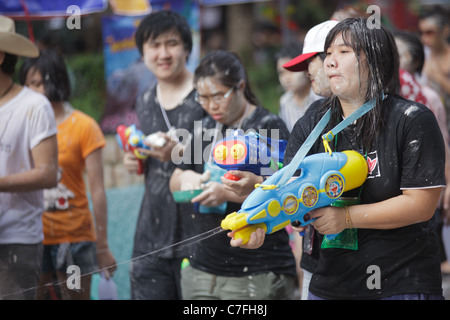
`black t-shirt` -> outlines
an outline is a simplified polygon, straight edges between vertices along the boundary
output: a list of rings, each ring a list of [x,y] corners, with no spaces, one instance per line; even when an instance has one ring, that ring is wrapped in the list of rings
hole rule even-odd
[[[280,274],[296,275],[295,262],[289,242],[289,238],[286,230],[282,230],[266,236],[266,240],[260,249],[253,250],[231,247],[229,238],[224,231],[203,241],[196,243],[193,254],[189,259],[192,267],[214,274],[224,276],[242,276],[263,273],[270,271]],[[241,129],[245,132],[251,129],[263,135],[267,132],[268,138],[288,140],[289,133],[282,119],[259,106],[250,116],[244,119]],[[203,145],[201,149],[197,149],[197,153],[202,152],[201,156],[197,155],[197,159],[202,159],[201,163],[194,163],[195,153],[191,150],[191,160],[178,166],[184,170],[190,169],[200,173],[204,170],[204,161],[208,160],[203,155],[209,155],[213,138],[210,136],[203,141],[205,132],[216,127],[216,121],[207,115],[202,121],[202,126],[196,126],[194,133],[193,141],[202,141]],[[242,207],[240,203],[227,202],[226,214],[217,214],[213,213],[201,214],[197,216],[203,232],[210,230],[219,226],[227,214],[237,211]],[[233,128],[223,126],[222,131],[222,137],[225,137],[226,131]],[[277,130],[273,132],[276,136],[270,134],[272,129]],[[196,146],[192,146],[193,151]]]
[[[145,191],[136,227],[134,243],[133,257],[148,253],[165,248],[180,241],[191,237],[197,234],[195,214],[190,205],[185,207],[181,215],[179,208],[175,202],[169,188],[169,181],[175,165],[172,161],[162,162],[150,156],[145,162]],[[156,95],[156,86],[143,93],[136,102],[136,110],[140,124],[138,125],[145,135],[160,131],[165,132],[169,130]],[[194,121],[199,120],[205,116],[205,111],[194,99],[194,90],[176,107],[165,111],[171,126],[177,129],[185,129],[192,132],[194,125]],[[184,247],[171,247],[166,250],[162,250],[156,254],[163,258],[184,257],[191,248],[189,245]],[[186,214],[186,210],[191,210],[190,214]]]
[[[302,242],[303,249],[300,263],[300,267],[308,272],[313,273],[318,265],[319,253],[323,236],[317,232],[312,225],[306,225],[304,235]],[[299,128],[297,128],[295,132],[292,131],[290,136],[288,145],[285,154],[284,161],[285,165],[289,164],[300,146],[300,142],[298,134],[299,134]],[[325,103],[326,99],[319,99],[310,105],[304,115],[305,116],[310,116],[311,111],[313,116],[317,109]],[[299,119],[296,123],[300,122],[300,119]]]
[[[431,221],[388,230],[370,229],[358,229],[358,251],[332,248],[321,249],[318,264],[311,281],[309,289],[312,294],[328,299],[376,299],[399,294],[414,293],[442,294],[440,265],[437,238]],[[444,172],[445,158],[443,139],[433,113],[426,106],[390,94],[382,103],[389,106],[389,114],[387,122],[379,134],[370,150],[363,150],[355,132],[355,125],[350,125],[336,136],[336,152],[351,149],[367,155],[369,174],[361,193],[361,203],[366,204],[378,202],[400,195],[403,189],[414,188],[426,188],[446,185]],[[298,121],[294,127],[286,151],[286,158],[290,161],[321,117],[316,116],[317,108],[320,104],[316,104],[307,115]],[[325,152],[320,137],[309,153]],[[380,275],[380,289],[369,284],[376,284],[376,279],[372,277],[378,270]],[[348,193],[342,196],[355,196]]]

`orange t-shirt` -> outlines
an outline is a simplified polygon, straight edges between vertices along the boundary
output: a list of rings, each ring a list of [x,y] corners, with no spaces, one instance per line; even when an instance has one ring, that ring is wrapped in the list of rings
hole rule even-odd
[[[103,148],[106,143],[103,133],[95,120],[89,116],[75,109],[69,117],[57,126],[58,158],[58,187],[44,190],[44,196],[46,211],[43,215],[44,245],[49,245],[67,242],[96,241],[96,236],[94,220],[89,208],[89,203],[84,182],[83,175],[85,168],[85,159],[90,153],[99,148]]]

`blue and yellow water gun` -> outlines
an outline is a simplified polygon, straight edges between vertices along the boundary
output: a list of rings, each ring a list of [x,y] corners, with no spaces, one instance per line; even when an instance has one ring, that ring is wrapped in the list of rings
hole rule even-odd
[[[236,130],[235,133],[226,138],[219,141],[213,146],[212,153],[213,160],[216,165],[227,170],[231,170],[250,171],[257,175],[269,175],[264,173],[262,169],[271,169],[270,173],[279,170],[283,165],[284,154],[287,144],[287,140],[277,140],[264,137],[253,131],[246,134],[241,134]],[[237,181],[239,178],[226,172],[225,178]]]
[[[263,228],[268,235],[284,228],[292,222],[299,221],[302,227],[314,221],[308,218],[307,213],[314,209],[330,205],[338,199],[344,192],[361,186],[366,179],[368,172],[367,162],[357,151],[347,151],[330,153],[328,152],[315,154],[305,157],[301,162],[298,168],[302,171],[299,177],[281,186],[277,185],[288,166],[276,172],[262,184],[256,185],[256,189],[251,193],[243,203],[239,212],[229,213],[221,223],[221,227],[226,230],[236,231],[234,238],[243,240],[243,244],[247,243],[252,232],[259,228]],[[330,235],[327,237],[332,238],[337,235]]]

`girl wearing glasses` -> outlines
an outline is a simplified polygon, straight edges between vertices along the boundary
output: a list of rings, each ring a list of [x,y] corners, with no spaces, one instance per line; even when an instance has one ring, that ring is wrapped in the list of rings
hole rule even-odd
[[[182,291],[184,299],[292,299],[294,289],[296,272],[294,259],[285,230],[267,237],[266,243],[257,250],[247,250],[239,248],[231,248],[226,234],[222,233],[197,243],[189,260],[191,264],[182,270]],[[211,141],[225,137],[227,129],[241,129],[245,132],[252,129],[261,134],[263,128],[268,133],[277,134],[276,139],[287,139],[289,134],[284,122],[277,116],[263,108],[251,90],[245,70],[238,56],[226,51],[213,51],[206,55],[201,61],[195,72],[194,85],[197,90],[196,99],[207,112],[208,116],[202,119],[202,125],[195,128],[194,133],[190,164],[181,164],[174,172],[171,179],[171,190],[181,190],[192,187],[199,188],[203,182],[202,176],[204,165],[209,159],[202,156],[210,154]],[[226,208],[223,212],[218,211],[199,215],[200,232],[217,228],[228,213],[239,210],[244,197],[237,194],[220,182],[209,181],[205,184],[204,191],[191,202],[211,207],[226,203]],[[242,185],[252,185],[263,182],[263,178],[248,172],[236,171],[232,172],[242,179],[236,182]],[[214,137],[205,142],[204,131],[212,129]],[[195,150],[202,153],[196,157],[202,159],[201,163],[195,163]],[[194,145],[198,140],[203,142],[201,149]]]

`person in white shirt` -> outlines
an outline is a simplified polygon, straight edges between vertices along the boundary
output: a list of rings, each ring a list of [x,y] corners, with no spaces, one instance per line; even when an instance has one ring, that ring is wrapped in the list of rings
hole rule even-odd
[[[14,83],[13,76],[18,56],[37,57],[39,53],[38,49],[31,41],[15,32],[14,20],[0,15],[0,299],[34,299],[36,286],[40,273],[43,245],[42,214],[44,210],[43,189],[56,186],[57,180],[57,153],[56,124],[51,104],[45,96]]]

